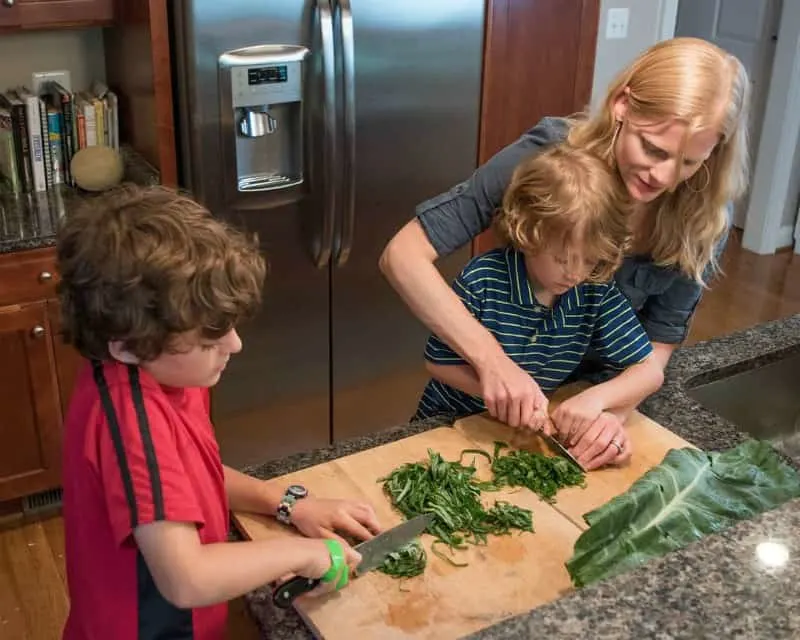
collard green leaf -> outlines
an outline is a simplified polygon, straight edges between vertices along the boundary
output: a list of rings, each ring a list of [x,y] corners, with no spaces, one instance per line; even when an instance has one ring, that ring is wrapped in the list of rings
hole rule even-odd
[[[573,556],[566,564],[574,584],[581,586],[625,572],[654,558],[683,547],[707,534],[718,532],[739,521],[751,518],[800,495],[800,477],[794,469],[783,463],[768,443],[749,440],[734,448],[720,453],[711,453],[689,448],[670,450],[660,464],[643,475],[630,489],[599,508],[583,515],[589,527],[576,542]]]

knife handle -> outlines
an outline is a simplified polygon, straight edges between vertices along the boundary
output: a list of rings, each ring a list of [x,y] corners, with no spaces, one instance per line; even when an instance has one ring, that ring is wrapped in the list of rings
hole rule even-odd
[[[312,579],[300,576],[297,576],[279,585],[275,590],[273,594],[273,603],[278,607],[284,609],[289,608],[295,598],[314,589],[321,583],[321,579]]]

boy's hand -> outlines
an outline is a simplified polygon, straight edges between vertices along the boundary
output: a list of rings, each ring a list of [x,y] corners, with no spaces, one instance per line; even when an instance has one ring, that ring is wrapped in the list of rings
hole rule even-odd
[[[513,427],[523,426],[538,430],[545,428],[548,412],[548,400],[532,376],[522,369],[505,354],[503,354],[476,370],[479,375],[482,397],[489,413],[496,419]]]
[[[576,445],[569,450],[587,471],[599,468],[608,464],[620,465],[631,459],[632,447],[625,428],[620,418],[609,412],[604,411],[579,438]]]
[[[552,419],[557,430],[566,444],[571,447],[577,444],[605,409],[604,403],[601,397],[590,388],[562,402],[552,414]]]
[[[350,535],[362,540],[369,539],[382,530],[373,508],[366,503],[344,500],[320,499],[310,496],[295,503],[291,516],[291,522],[300,532],[309,537],[316,538],[332,538],[344,542],[337,532]]]

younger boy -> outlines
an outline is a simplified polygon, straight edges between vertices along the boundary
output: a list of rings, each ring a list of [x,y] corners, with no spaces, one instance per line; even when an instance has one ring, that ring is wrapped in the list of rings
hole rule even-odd
[[[65,424],[63,469],[66,557],[71,606],[63,637],[78,640],[133,640],[139,638],[191,638],[215,640],[225,637],[227,601],[290,573],[317,578],[340,587],[347,583],[348,566],[359,561],[359,555],[342,541],[296,538],[271,541],[228,542],[228,508],[278,515],[306,535],[334,537],[334,529],[365,539],[380,528],[369,505],[305,497],[300,486],[289,492],[267,490],[264,483],[224,466],[209,418],[207,389],[218,381],[229,358],[242,348],[235,326],[254,312],[260,303],[265,266],[256,243],[211,217],[202,206],[169,190],[157,188],[125,188],[97,198],[69,217],[57,240],[64,328],[75,347],[89,360],[76,383]]]
[[[593,154],[561,144],[530,157],[517,168],[495,220],[495,232],[507,246],[473,258],[457,278],[453,287],[471,313],[493,334],[510,358],[532,376],[544,393],[551,392],[568,378],[591,348],[608,366],[624,372],[567,400],[552,415],[554,426],[563,435],[569,435],[585,457],[579,460],[591,469],[599,454],[614,446],[603,458],[603,462],[627,460],[630,449],[619,419],[612,413],[637,404],[662,385],[662,370],[647,361],[653,349],[627,299],[619,291],[611,278],[622,259],[628,240],[625,205],[609,167]],[[485,411],[479,380],[473,368],[438,337],[432,334],[425,348],[426,365],[433,378],[425,388],[415,417],[420,418],[441,414],[457,417]],[[547,416],[540,416],[540,427],[547,425]]]

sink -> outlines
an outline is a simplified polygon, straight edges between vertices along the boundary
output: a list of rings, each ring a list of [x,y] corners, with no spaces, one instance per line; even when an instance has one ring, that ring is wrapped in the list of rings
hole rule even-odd
[[[794,347],[783,357],[773,362],[775,355],[768,356],[770,362],[760,365],[756,360],[713,373],[714,379],[709,381],[706,375],[699,376],[687,384],[688,395],[710,410],[734,424],[742,431],[757,439],[768,440],[786,445],[800,440],[800,352]],[[747,365],[747,371],[740,370]]]

